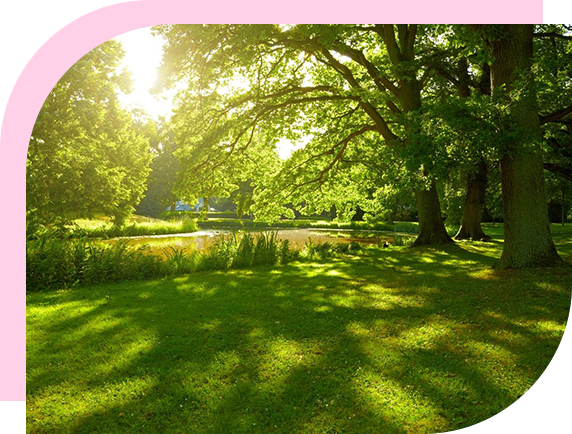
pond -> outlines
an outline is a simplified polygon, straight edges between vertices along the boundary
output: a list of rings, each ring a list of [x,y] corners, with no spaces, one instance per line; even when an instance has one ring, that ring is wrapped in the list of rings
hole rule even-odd
[[[383,231],[362,231],[338,229],[312,229],[276,229],[262,232],[276,232],[278,239],[289,240],[292,246],[301,249],[310,238],[315,243],[331,242],[336,243],[344,243],[357,242],[361,244],[374,244],[386,242],[393,243],[395,232]],[[128,245],[148,245],[154,254],[164,254],[164,249],[171,247],[189,249],[204,250],[213,244],[217,239],[232,234],[231,230],[201,230],[191,233],[116,238],[105,241],[105,243],[113,243],[126,239]],[[261,232],[260,230],[249,231],[255,234]]]

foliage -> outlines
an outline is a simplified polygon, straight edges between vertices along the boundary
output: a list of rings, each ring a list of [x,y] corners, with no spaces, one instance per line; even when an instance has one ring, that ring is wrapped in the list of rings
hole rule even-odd
[[[353,254],[351,255],[359,254],[364,248],[361,244],[353,241],[349,243],[335,243],[329,242],[317,243],[310,239],[306,242],[302,253],[302,257],[309,261],[318,260],[323,260],[337,256],[340,254]]]
[[[29,145],[27,163],[27,209],[30,217],[46,223],[56,217],[67,219],[102,211],[111,216],[120,224],[125,221],[141,198],[149,170],[148,166],[151,159],[148,140],[135,130],[131,116],[120,107],[117,96],[118,91],[129,91],[128,74],[118,72],[119,61],[123,55],[122,47],[114,41],[108,41],[86,54],[67,71],[48,95],[35,123]]]
[[[409,193],[420,183],[424,186],[429,182],[419,171],[427,159],[418,159],[405,170],[402,164],[410,133],[403,125],[408,125],[417,107],[410,106],[406,94],[415,100],[418,77],[430,71],[426,54],[420,47],[431,47],[436,39],[426,26],[299,25],[295,26],[263,25],[222,25],[212,26],[174,25],[154,27],[155,32],[166,39],[162,68],[163,86],[180,85],[179,104],[175,117],[175,128],[181,139],[180,159],[183,169],[179,185],[179,193],[212,195],[213,190],[225,190],[224,181],[235,184],[250,179],[253,186],[254,213],[256,218],[271,221],[283,216],[293,217],[292,207],[306,215],[327,211],[335,204],[340,219],[349,220],[358,208],[387,215],[394,211],[397,191],[409,187]],[[269,158],[280,139],[287,139],[299,147],[286,162],[280,163]],[[401,186],[389,195],[388,186]],[[389,199],[380,206],[379,201]]]
[[[394,225],[394,229],[395,233],[417,234],[418,232],[418,224],[411,222],[399,222]]]
[[[161,265],[160,258],[149,254],[143,249],[133,249],[127,246],[125,242],[120,242],[109,245],[98,245],[83,239],[62,240],[46,234],[35,241],[26,243],[26,285],[27,291],[35,291],[47,289],[63,289],[82,284],[152,278],[160,275]]]
[[[414,243],[414,238],[413,238],[409,236],[405,236],[401,234],[396,234],[394,237],[393,246],[398,247],[409,246]]]
[[[154,157],[150,167],[151,171],[148,181],[144,196],[136,210],[137,214],[145,215],[153,217],[158,217],[170,206],[179,199],[173,192],[178,170],[178,161],[175,155],[177,147],[172,129],[168,122],[161,118],[158,122],[148,119],[144,119],[142,127],[146,127],[147,131],[146,133],[152,144],[152,150]]]

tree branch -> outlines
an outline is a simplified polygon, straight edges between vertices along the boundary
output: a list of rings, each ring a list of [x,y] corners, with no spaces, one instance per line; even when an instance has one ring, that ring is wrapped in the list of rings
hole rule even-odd
[[[562,146],[560,144],[556,139],[552,138],[548,138],[548,142],[552,147],[554,149],[564,156],[571,159],[572,162],[572,152],[569,151]]]
[[[569,106],[563,109],[557,111],[548,115],[540,115],[540,124],[543,125],[550,122],[554,122],[559,120],[565,116],[571,113],[572,113],[572,105]]]
[[[339,53],[348,57],[364,67],[377,86],[382,91],[391,91],[396,96],[398,96],[399,88],[386,78],[381,73],[366,57],[363,52],[348,46],[340,42],[337,42],[334,47]]]
[[[396,40],[394,28],[392,24],[375,24],[376,28],[378,32],[382,37],[388,51],[388,53],[393,64],[399,64],[403,59],[403,57]]]
[[[399,44],[401,48],[401,53],[405,61],[406,60],[413,60],[414,56],[414,43],[416,35],[417,29],[417,25],[398,24],[397,26],[398,30]]]
[[[341,145],[340,149],[332,161],[328,165],[326,168],[322,169],[317,177],[308,181],[298,184],[294,184],[292,189],[286,198],[290,197],[295,191],[302,187],[316,182],[320,184],[323,182],[323,177],[334,167],[337,162],[341,160],[347,147],[351,140],[364,134],[369,131],[376,131],[377,127],[373,125],[367,125],[358,130],[353,132],[329,150],[324,153],[312,157],[305,162],[323,155],[332,154],[334,149]],[[299,167],[302,165],[300,164],[295,167]]]
[[[372,104],[366,101],[360,100],[360,106],[371,118],[376,124],[378,132],[383,136],[386,141],[390,143],[398,140],[398,138],[390,129],[387,123]],[[340,73],[353,88],[359,91],[363,91],[363,90],[353,75],[349,68],[338,61],[333,56],[328,50],[324,48],[321,53],[326,57],[327,61],[325,63]]]
[[[544,169],[545,169],[561,176],[565,179],[571,182],[572,182],[572,170],[563,167],[557,164],[548,163],[544,163]]]
[[[572,36],[563,35],[555,32],[546,32],[544,33],[535,33],[534,32],[533,37],[538,38],[556,38],[565,40],[572,41]]]

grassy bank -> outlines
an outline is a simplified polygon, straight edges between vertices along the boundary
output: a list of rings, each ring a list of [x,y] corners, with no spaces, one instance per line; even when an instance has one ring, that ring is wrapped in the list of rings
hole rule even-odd
[[[282,220],[273,223],[259,222],[248,219],[226,218],[215,217],[200,221],[196,215],[175,215],[164,220],[138,216],[133,216],[130,222],[122,226],[115,226],[109,220],[102,217],[90,219],[77,219],[70,228],[72,236],[76,237],[101,238],[106,238],[184,233],[194,232],[199,229],[226,229],[260,231],[276,229],[316,228],[333,229],[375,230],[390,231],[396,230],[400,232],[417,233],[417,222],[399,222],[391,224],[381,222],[373,223],[361,221],[351,222],[337,222],[329,220],[312,219]]]
[[[108,238],[138,236],[151,235],[159,235],[194,232],[198,230],[197,221],[189,218],[184,218],[177,220],[163,220],[139,217],[135,216],[131,222],[121,226],[117,226],[110,222],[103,219],[79,219],[74,221],[74,225],[70,227],[71,235],[76,238],[84,237],[91,238]]]
[[[547,366],[560,341],[568,315],[572,285],[571,267],[495,272],[489,267],[500,254],[502,242],[464,243],[443,249],[421,248],[371,249],[325,261],[299,262],[283,266],[196,273],[184,277],[106,285],[64,291],[35,293],[27,295],[27,428],[29,433],[134,433],[143,432],[180,433],[428,433],[458,429],[482,421],[504,409],[527,391]],[[570,237],[558,246],[562,256],[570,260]]]
[[[301,251],[296,251],[287,240],[280,240],[280,235],[273,232],[254,234],[246,232],[239,232],[219,240],[215,245],[204,251],[167,246],[159,252],[153,251],[149,245],[129,246],[123,240],[109,244],[96,243],[87,238],[75,238],[63,239],[47,236],[28,242],[26,252],[27,291],[50,290],[59,289],[104,282],[118,282],[127,280],[150,279],[207,270],[218,270],[272,264],[283,264],[295,259],[309,260],[334,256],[338,254],[362,250],[363,246],[356,243],[344,244],[314,243],[309,239]],[[572,256],[572,226],[553,225],[552,230],[554,239],[564,256]],[[417,228],[414,224],[395,224],[392,248],[411,245],[414,238],[397,230],[405,232]],[[502,226],[485,225],[485,230],[496,242],[488,246],[500,257],[501,250],[498,243],[503,239]],[[462,241],[459,245],[473,245]],[[399,230],[400,225],[405,227]]]

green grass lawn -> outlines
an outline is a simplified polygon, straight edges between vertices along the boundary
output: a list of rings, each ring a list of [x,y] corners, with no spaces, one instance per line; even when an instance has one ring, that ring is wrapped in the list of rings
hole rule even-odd
[[[223,272],[196,273],[183,277],[152,281],[102,285],[57,292],[34,293],[27,296],[27,428],[29,433],[381,433],[418,433],[441,432],[472,425],[498,413],[527,391],[545,369],[558,346],[568,317],[572,287],[572,267],[496,272],[489,267],[500,254],[502,243],[497,240],[491,243],[462,243],[442,249],[370,248],[356,256],[345,256],[330,260]],[[553,230],[558,249],[569,264],[572,258],[571,226]],[[502,227],[487,227],[487,232],[499,238]]]

